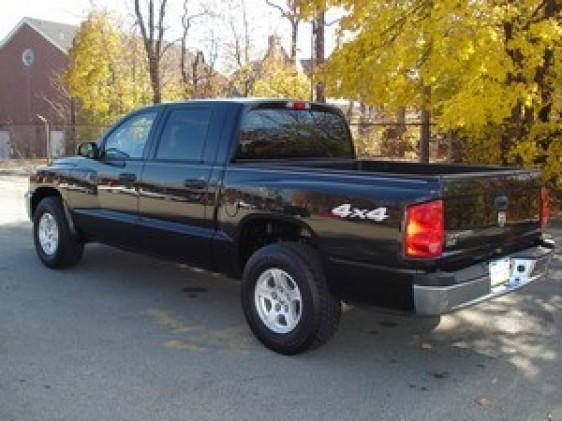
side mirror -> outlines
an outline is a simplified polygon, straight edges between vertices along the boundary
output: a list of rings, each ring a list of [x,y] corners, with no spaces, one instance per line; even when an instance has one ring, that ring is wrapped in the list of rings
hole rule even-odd
[[[86,142],[79,144],[77,148],[77,155],[92,159],[97,159],[99,156],[99,149],[97,143],[93,142]]]

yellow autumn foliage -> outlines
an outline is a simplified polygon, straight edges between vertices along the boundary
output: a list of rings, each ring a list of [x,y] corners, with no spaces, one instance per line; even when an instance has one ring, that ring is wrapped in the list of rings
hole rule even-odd
[[[265,74],[254,83],[251,95],[258,97],[272,97],[289,98],[305,100],[310,97],[310,79],[304,74],[295,70],[290,66],[278,66],[277,68]]]
[[[88,18],[82,23],[69,54],[70,66],[62,76],[63,82],[67,87],[71,97],[78,99],[80,109],[79,116],[89,124],[109,124],[118,117],[139,106],[150,102],[150,87],[141,40],[133,36],[121,32],[111,14],[103,10],[95,10],[89,14]]]
[[[332,6],[342,7],[345,13],[340,25],[345,42],[334,51],[322,72],[330,96],[348,98],[393,110],[403,106],[418,110],[424,102],[431,112],[436,131],[455,134],[461,141],[466,162],[499,163],[542,168],[546,179],[554,186],[561,187],[562,151],[562,3],[558,0],[520,0],[516,2],[481,0],[398,1],[378,0],[308,0],[309,8],[323,9]]]

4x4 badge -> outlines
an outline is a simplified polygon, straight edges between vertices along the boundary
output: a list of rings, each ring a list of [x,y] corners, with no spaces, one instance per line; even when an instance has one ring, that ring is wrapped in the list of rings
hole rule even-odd
[[[506,220],[507,220],[505,211],[499,211],[498,214],[498,226],[500,227],[504,227],[506,224]]]
[[[383,221],[389,217],[386,207],[381,207],[374,209],[365,209],[353,208],[352,205],[347,203],[348,204],[343,204],[332,209],[331,213],[341,218],[350,218],[367,219],[379,222]]]

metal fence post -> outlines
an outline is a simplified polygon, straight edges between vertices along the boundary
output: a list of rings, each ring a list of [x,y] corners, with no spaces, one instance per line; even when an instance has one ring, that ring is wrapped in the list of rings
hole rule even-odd
[[[46,144],[46,153],[47,163],[50,164],[51,162],[51,153],[50,134],[50,130],[49,123],[47,119],[41,115],[37,114],[37,116],[43,123],[45,128]]]

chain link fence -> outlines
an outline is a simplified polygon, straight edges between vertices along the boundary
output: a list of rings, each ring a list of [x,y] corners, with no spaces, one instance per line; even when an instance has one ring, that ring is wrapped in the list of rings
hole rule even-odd
[[[419,161],[419,150],[421,123],[359,123],[351,122],[350,127],[353,136],[357,154],[362,158],[385,159],[415,161]],[[432,133],[430,140],[430,161],[441,162],[450,159],[450,139],[447,134],[437,133]]]
[[[43,124],[13,125],[0,125],[0,159],[42,159],[47,157],[49,147],[53,158],[75,154],[77,145],[82,142],[96,139],[109,127],[102,125],[48,125]],[[420,123],[365,123],[351,122],[350,127],[352,132],[357,153],[361,158],[408,160],[417,161],[419,156]],[[430,139],[430,161],[444,161],[448,159],[449,149],[447,136],[435,132]]]
[[[52,158],[75,154],[76,148],[79,143],[90,140],[94,140],[102,134],[108,127],[100,125],[78,125],[34,124],[12,124],[8,125],[0,125],[0,160],[7,159],[39,159],[46,158],[49,154]]]

